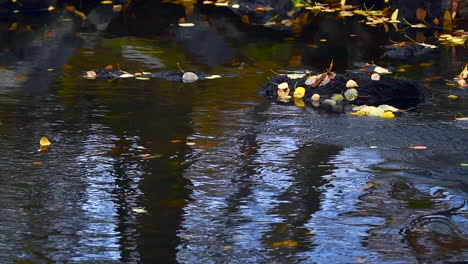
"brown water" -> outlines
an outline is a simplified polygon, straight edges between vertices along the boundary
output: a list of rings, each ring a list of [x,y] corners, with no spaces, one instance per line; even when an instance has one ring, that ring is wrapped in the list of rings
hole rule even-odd
[[[112,12],[108,6],[94,7],[85,23],[58,9],[53,17],[20,18],[17,31],[8,31],[14,21],[5,19],[0,22],[0,146],[3,153],[0,158],[0,263],[416,263],[459,263],[468,259],[466,200],[468,170],[460,164],[468,164],[467,123],[452,118],[467,115],[466,91],[445,84],[459,72],[467,54],[464,48],[442,48],[429,58],[410,66],[382,60],[380,46],[398,38],[399,34],[329,17],[314,18],[309,25],[290,33],[241,24],[238,18],[223,12],[197,7],[190,18],[196,25],[193,29],[174,26],[185,11],[181,6],[155,4],[137,9],[127,16]],[[278,105],[259,96],[257,92],[274,70],[323,70],[333,58],[336,72],[345,72],[356,61],[368,61],[405,68],[399,76],[423,81],[436,76],[440,81],[425,82],[434,95],[428,102],[411,111],[391,120],[318,111],[314,108]],[[224,78],[183,84],[154,79],[145,81],[132,79],[108,81],[80,79],[82,71],[113,64],[131,72],[176,70],[178,62],[183,69],[224,75]],[[47,153],[37,153],[39,139],[46,135],[53,143]],[[427,150],[413,150],[406,147],[417,144],[428,146]],[[446,99],[449,94],[461,96],[456,100]],[[417,32],[407,32],[414,38]]]

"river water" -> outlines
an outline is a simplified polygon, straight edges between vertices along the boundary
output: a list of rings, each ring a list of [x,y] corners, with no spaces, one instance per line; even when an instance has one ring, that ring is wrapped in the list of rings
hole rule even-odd
[[[312,17],[307,25],[297,27],[291,32],[243,24],[239,18],[226,10],[152,3],[119,14],[106,5],[88,9],[86,22],[62,9],[47,16],[6,18],[0,22],[0,148],[0,259],[0,263],[459,263],[468,260],[467,182],[468,170],[467,122],[453,120],[457,116],[467,116],[466,91],[450,85],[451,79],[459,73],[468,56],[465,47],[442,47],[429,57],[409,64],[381,59],[382,46],[393,40],[403,40],[401,34],[327,16]],[[394,119],[360,117],[317,110],[310,106],[280,105],[262,98],[257,91],[275,70],[324,70],[333,58],[336,73],[352,69],[355,61],[371,61],[401,69],[396,75],[421,81],[433,94],[427,102]],[[183,69],[223,75],[223,78],[184,84],[155,79],[87,80],[79,76],[85,71],[110,65],[132,72],[178,70],[177,62]],[[47,153],[37,152],[42,135],[53,142]],[[188,19],[197,26],[189,28],[177,27],[177,20],[192,12]],[[423,41],[432,34],[409,30],[406,34]],[[428,146],[425,150],[408,149],[413,145]],[[456,100],[447,98],[451,93],[460,97]]]

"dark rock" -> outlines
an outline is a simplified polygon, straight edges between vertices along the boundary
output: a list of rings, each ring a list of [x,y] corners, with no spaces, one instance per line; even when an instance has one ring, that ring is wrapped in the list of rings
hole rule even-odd
[[[402,109],[406,109],[414,107],[425,100],[429,94],[420,84],[414,81],[405,79],[399,79],[386,75],[381,75],[380,81],[373,81],[368,73],[348,73],[337,75],[327,84],[315,88],[305,84],[306,78],[296,79],[291,79],[285,75],[279,75],[271,77],[269,81],[262,87],[260,93],[271,100],[277,101],[277,85],[287,81],[292,93],[296,87],[303,87],[307,90],[303,101],[311,101],[312,94],[319,94],[322,100],[330,99],[333,94],[343,94],[347,90],[346,86],[346,82],[351,79],[357,82],[359,86],[357,90],[359,94],[357,100],[350,102],[343,100],[342,104],[351,103],[357,105],[362,105],[364,104],[376,106],[386,104]]]

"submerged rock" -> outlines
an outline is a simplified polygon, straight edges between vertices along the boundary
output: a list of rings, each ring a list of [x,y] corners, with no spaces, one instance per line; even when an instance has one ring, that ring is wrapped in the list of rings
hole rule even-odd
[[[410,43],[403,46],[399,46],[389,45],[383,47],[387,50],[384,54],[384,57],[397,60],[411,60],[417,58],[422,58],[436,50],[436,47],[431,48],[417,43]]]
[[[156,78],[163,79],[168,81],[189,83],[194,82],[201,79],[212,79],[219,78],[222,76],[216,75],[209,75],[205,73],[201,72],[197,73],[192,72],[170,71],[150,73],[151,72],[146,72],[131,74],[125,71],[110,69],[93,69],[95,70],[86,71],[82,76],[83,78],[92,79],[109,79],[128,78],[132,77],[143,78]]]

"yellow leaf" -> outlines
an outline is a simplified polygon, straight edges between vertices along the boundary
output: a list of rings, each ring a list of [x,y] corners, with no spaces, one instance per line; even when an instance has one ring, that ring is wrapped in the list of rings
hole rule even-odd
[[[391,20],[393,21],[397,21],[399,10],[400,9],[396,9],[392,14],[391,16]]]
[[[320,95],[318,94],[313,94],[311,98],[313,101],[319,101],[320,97]]]
[[[447,10],[444,12],[443,21],[443,29],[446,30],[451,30],[452,28],[452,17],[449,10]]]
[[[41,137],[40,142],[39,142],[41,147],[47,147],[51,145],[51,143],[47,137]]]
[[[341,5],[344,6],[346,2],[346,0],[341,0]]]
[[[385,118],[395,118],[395,116],[391,111],[388,111],[384,112],[384,113],[380,115],[380,117]]]
[[[305,95],[306,90],[305,89],[304,87],[297,87],[294,91],[294,95],[293,93],[294,98],[298,98],[299,99],[304,97]]]
[[[105,0],[100,2],[102,3],[100,4],[111,4],[114,2]]]
[[[454,95],[448,95],[448,98],[453,99],[458,99],[458,96]]]
[[[462,121],[468,121],[468,117],[456,117],[455,120]]]
[[[428,27],[424,24],[420,23],[420,24],[409,25],[413,28],[426,28]]]

